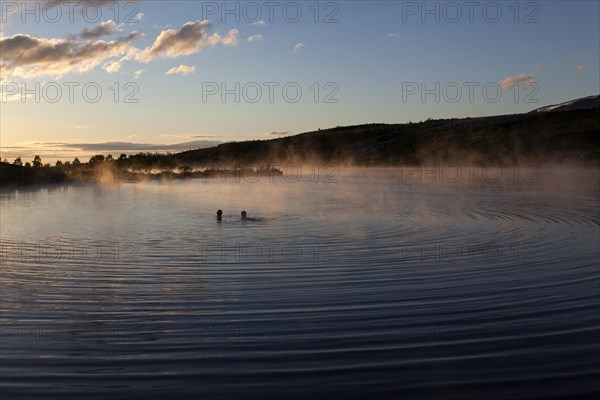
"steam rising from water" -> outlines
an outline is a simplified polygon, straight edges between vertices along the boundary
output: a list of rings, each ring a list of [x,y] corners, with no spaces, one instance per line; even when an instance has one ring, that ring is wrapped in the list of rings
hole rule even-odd
[[[152,396],[160,389],[179,395],[221,397],[225,386],[230,399],[258,390],[282,399],[293,393],[303,397],[326,397],[329,388],[341,388],[346,393],[392,398],[433,397],[441,392],[466,397],[477,388],[477,398],[492,397],[517,384],[524,398],[547,397],[558,391],[568,397],[584,397],[598,390],[598,244],[600,232],[598,169],[541,168],[535,182],[517,180],[508,172],[496,183],[487,178],[449,182],[443,172],[422,175],[413,169],[391,168],[369,169],[342,167],[317,174],[304,166],[301,180],[265,177],[254,183],[231,175],[214,178],[64,186],[4,191],[1,196],[0,290],[4,339],[1,369],[4,394],[33,397],[50,394],[63,398]],[[240,221],[241,209],[259,221]],[[217,209],[225,211],[221,223],[214,218]],[[194,385],[185,384],[194,375]]]

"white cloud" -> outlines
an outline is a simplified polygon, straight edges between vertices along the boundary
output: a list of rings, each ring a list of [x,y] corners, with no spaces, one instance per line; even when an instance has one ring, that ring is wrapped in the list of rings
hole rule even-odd
[[[178,67],[174,67],[169,69],[166,73],[166,75],[179,75],[186,76],[195,72],[195,66],[179,65]]]
[[[141,75],[146,71],[142,69],[141,69],[134,71],[134,78],[137,79],[141,77]]]
[[[7,72],[11,75],[27,78],[43,75],[50,75],[58,77],[70,72],[85,73],[100,65],[107,63],[109,59],[122,56],[132,49],[131,42],[140,35],[136,32],[132,32],[127,37],[109,41],[101,40],[81,42],[74,38],[54,39],[41,38],[23,34],[18,34],[0,39],[0,53],[2,57],[0,64],[0,69]]]
[[[109,63],[105,65],[104,66],[103,68],[106,72],[111,73],[115,73],[119,72],[122,66],[120,62],[116,61],[115,62]]]
[[[299,51],[306,46],[302,43],[298,43],[294,46],[293,51],[293,53],[297,53]]]
[[[266,21],[262,20],[258,20],[254,22],[250,25],[257,26],[265,26],[267,25]]]
[[[102,36],[108,36],[122,31],[122,25],[118,25],[113,20],[109,20],[103,22],[96,26],[91,28],[86,28],[80,33],[80,37],[87,40],[90,39],[94,39],[98,38]]]
[[[528,83],[534,83],[536,82],[533,75],[529,75],[520,74],[510,77],[508,77],[501,81],[500,84],[501,88],[504,89],[510,88],[517,84],[525,82]]]
[[[256,34],[251,36],[246,39],[249,42],[262,41],[264,38],[262,34]]]
[[[394,40],[394,39],[398,39],[401,37],[398,34],[394,33],[390,33],[387,35],[387,39]]]
[[[208,43],[211,47],[220,44],[227,46],[233,46],[238,44],[238,37],[239,31],[236,29],[231,29],[226,35],[222,36],[215,33],[211,35],[208,39]]]
[[[208,20],[199,21],[187,22],[179,30],[169,29],[161,31],[159,35],[151,46],[136,54],[135,57],[138,61],[147,62],[162,58],[174,58],[191,55],[199,52],[203,48],[216,46],[220,44],[227,46],[237,45],[238,29],[233,29],[223,36],[215,33],[209,36],[207,32],[212,26]]]
[[[239,30],[233,29],[222,35],[216,33],[208,34],[212,27],[209,21],[186,22],[180,29],[163,29],[150,46],[143,49],[134,46],[133,41],[145,34],[134,31],[123,37],[112,40],[95,39],[102,36],[122,31],[122,26],[110,20],[82,31],[80,35],[73,35],[62,38],[47,38],[37,37],[27,34],[17,34],[8,37],[0,34],[0,79],[4,81],[11,77],[31,78],[39,76],[51,76],[57,79],[68,73],[85,73],[99,67],[110,73],[117,73],[122,69],[124,61],[133,61],[145,63],[165,58],[176,58],[197,53],[203,49],[220,45],[227,46],[237,45]],[[135,73],[136,78],[140,76],[143,70]],[[257,35],[253,40],[259,40]]]
[[[131,23],[137,23],[142,21],[145,19],[145,15],[143,12],[139,12],[133,17]]]

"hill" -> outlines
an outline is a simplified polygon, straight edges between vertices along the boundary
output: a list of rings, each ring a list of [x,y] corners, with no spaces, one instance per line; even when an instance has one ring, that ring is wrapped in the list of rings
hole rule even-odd
[[[96,182],[109,171],[113,181],[135,181],[146,177],[171,178],[210,177],[224,168],[250,168],[266,174],[281,173],[277,164],[286,162],[309,163],[331,163],[361,166],[391,166],[439,163],[456,164],[470,163],[483,166],[493,164],[501,166],[529,163],[542,164],[557,163],[600,167],[600,109],[597,95],[556,106],[544,107],[550,110],[510,115],[473,118],[429,120],[417,123],[395,124],[372,124],[332,128],[276,139],[226,143],[217,146],[173,154],[141,153],[128,156],[124,153],[117,159],[100,155],[93,156],[88,163],[68,163],[33,167],[0,162],[0,185],[58,182]]]
[[[600,158],[600,107],[558,112],[544,112],[473,118],[430,120],[418,123],[396,124],[374,124],[344,127],[316,131],[278,139],[227,143],[216,147],[183,152],[173,155],[178,164],[198,165],[221,164],[248,164],[268,161],[323,162],[349,163],[367,166],[385,165],[420,164],[427,162],[463,162],[468,161],[480,164],[494,163],[507,165],[522,162],[568,162],[582,164],[598,164]]]
[[[569,101],[562,103],[539,108],[534,110],[530,113],[543,112],[572,111],[573,110],[593,108],[597,108],[600,107],[600,95],[595,95],[582,98],[578,99]]]

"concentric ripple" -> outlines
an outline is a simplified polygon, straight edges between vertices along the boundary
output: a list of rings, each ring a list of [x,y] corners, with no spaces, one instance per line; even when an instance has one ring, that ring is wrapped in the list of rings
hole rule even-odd
[[[580,185],[559,193],[537,186],[528,188],[401,184],[388,170],[340,178],[339,183],[296,182],[227,183],[197,181],[78,187],[2,192],[1,200],[1,398],[203,398],[467,398],[581,398],[599,393],[600,372],[599,213],[598,186]],[[239,212],[244,208],[255,221],[240,221]],[[217,222],[213,212],[224,209],[223,222]]]

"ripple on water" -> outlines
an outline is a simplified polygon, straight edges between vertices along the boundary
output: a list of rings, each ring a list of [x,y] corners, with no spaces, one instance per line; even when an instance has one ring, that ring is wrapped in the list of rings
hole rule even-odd
[[[101,188],[77,187],[54,192],[2,197],[1,282],[2,324],[2,396],[76,398],[128,398],[133,394],[154,397],[195,395],[266,398],[349,397],[369,394],[380,398],[417,397],[471,398],[494,397],[520,398],[579,397],[598,392],[600,321],[598,310],[599,215],[597,202],[543,193],[477,189],[468,192],[416,185],[381,189],[376,181],[366,180],[366,189],[342,183],[334,191],[308,185],[273,189],[256,185],[174,184],[167,187],[151,184]],[[245,209],[260,221],[240,221],[237,209]],[[222,223],[217,223],[213,213],[218,207],[226,210]]]

